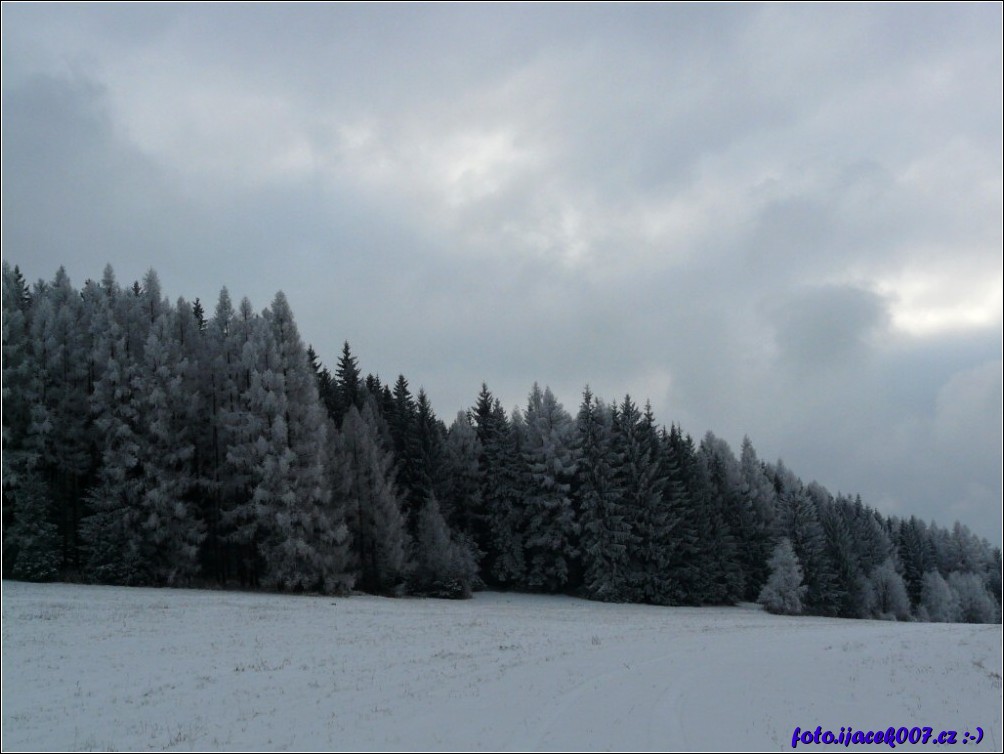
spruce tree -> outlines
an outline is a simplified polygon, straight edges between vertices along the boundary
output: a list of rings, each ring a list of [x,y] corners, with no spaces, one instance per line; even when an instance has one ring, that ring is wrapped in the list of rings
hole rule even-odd
[[[625,588],[628,600],[666,605],[672,601],[672,585],[669,566],[673,559],[672,550],[677,524],[663,496],[666,482],[658,456],[658,439],[655,429],[629,397],[625,396],[614,421],[614,444],[619,460],[616,477],[627,521],[633,536]]]
[[[584,594],[591,599],[606,601],[622,601],[627,599],[626,583],[634,539],[624,509],[615,474],[619,461],[613,446],[613,413],[586,387],[576,420],[578,459],[575,488],[580,512],[580,551]]]
[[[748,437],[744,437],[740,457],[741,488],[740,493],[741,521],[739,529],[742,534],[739,556],[745,579],[744,599],[751,601],[756,599],[769,574],[768,562],[773,546],[772,534],[776,504],[776,497],[774,489],[764,472],[752,443]]]
[[[475,543],[484,554],[482,576],[497,586],[513,587],[524,584],[525,566],[522,521],[522,504],[525,476],[516,434],[499,402],[483,383],[476,406],[471,411],[481,449],[479,460],[479,475],[483,484],[481,498],[485,513],[481,536]]]
[[[525,538],[524,543],[525,573],[526,584],[530,589],[552,592],[561,590],[568,582],[576,555],[575,542],[577,531],[569,491],[576,467],[572,449],[572,420],[548,388],[543,390],[535,383],[529,397],[525,420],[526,427],[521,450],[521,454],[528,471],[528,486],[523,508]]]
[[[476,578],[477,565],[469,549],[461,542],[455,541],[444,518],[441,514],[436,499],[432,494],[417,513],[415,542],[414,569],[411,578],[412,590],[414,594],[457,599],[470,598]]]
[[[371,398],[365,402],[362,413],[354,406],[350,407],[341,428],[338,465],[346,476],[341,492],[352,544],[353,557],[358,569],[357,585],[365,591],[376,593],[395,593],[406,577],[408,540],[394,478],[392,456],[381,447],[374,403]]]

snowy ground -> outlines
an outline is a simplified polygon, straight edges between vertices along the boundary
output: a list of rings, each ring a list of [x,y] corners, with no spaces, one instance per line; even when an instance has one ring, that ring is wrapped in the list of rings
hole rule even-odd
[[[963,750],[1001,750],[1001,627],[771,617],[754,608],[691,609],[599,604],[567,598],[483,593],[466,602],[405,599],[300,597],[242,593],[2,583],[2,749],[266,749],[603,749],[790,750],[793,729],[925,727],[958,731],[958,744],[979,725],[984,731],[983,743]],[[835,747],[799,744],[799,750]]]

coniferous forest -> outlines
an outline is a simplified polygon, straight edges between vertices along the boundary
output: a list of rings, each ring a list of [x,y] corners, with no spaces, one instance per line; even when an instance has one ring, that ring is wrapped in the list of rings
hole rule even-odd
[[[747,437],[738,454],[709,431],[697,442],[677,424],[660,425],[650,408],[629,396],[608,404],[586,388],[574,414],[563,407],[549,389],[533,384],[525,408],[507,412],[484,383],[468,411],[440,419],[421,388],[416,395],[403,375],[390,384],[363,373],[347,342],[331,371],[301,339],[289,303],[281,292],[261,311],[223,290],[211,312],[198,300],[169,303],[153,270],[132,286],[119,286],[110,267],[77,290],[61,268],[52,280],[28,284],[16,267],[3,266],[3,576],[37,582],[58,579],[122,585],[237,587],[297,592],[405,594],[461,598],[480,588],[573,594],[596,600],[674,605],[726,605],[755,600],[776,613],[905,620],[996,622],[1001,620],[1001,552],[958,523],[948,529],[922,520],[883,516],[856,496],[834,495],[815,482],[806,484],[781,462],[763,462]]]

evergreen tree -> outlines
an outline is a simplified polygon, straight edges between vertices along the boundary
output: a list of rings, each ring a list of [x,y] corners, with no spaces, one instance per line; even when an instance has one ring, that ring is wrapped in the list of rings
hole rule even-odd
[[[625,396],[614,422],[614,443],[620,462],[616,472],[617,485],[621,492],[626,518],[635,539],[630,556],[625,592],[629,600],[657,604],[668,604],[671,600],[671,582],[669,576],[676,522],[670,519],[671,511],[665,503],[663,493],[666,483],[658,457],[658,440],[655,430],[638,409],[629,396]]]
[[[57,521],[63,541],[63,568],[75,569],[80,566],[77,533],[83,513],[81,503],[82,491],[93,481],[96,451],[89,403],[93,389],[93,380],[88,380],[87,366],[95,345],[89,343],[81,323],[85,316],[84,301],[73,287],[64,269],[60,267],[50,285],[39,286],[33,299],[31,315],[28,322],[31,348],[31,421],[25,448],[37,459],[37,470],[44,480],[57,513]],[[114,298],[105,297],[102,312],[97,312],[100,327],[107,321]]]
[[[840,497],[823,502],[817,511],[818,518],[825,537],[827,557],[832,566],[833,576],[833,593],[836,603],[829,612],[842,617],[853,618],[868,617],[868,609],[862,596],[868,592],[863,583],[865,578],[858,559],[850,523],[854,507]]]
[[[772,534],[776,504],[776,492],[765,474],[752,443],[748,437],[744,437],[740,457],[741,486],[740,491],[741,521],[739,529],[742,533],[739,556],[745,578],[745,600],[752,601],[756,599],[769,574],[768,562],[773,546]]]
[[[446,450],[447,430],[442,421],[438,419],[424,390],[420,388],[416,402],[416,411],[415,430],[417,449],[417,472],[416,489],[424,500],[434,494],[438,500],[443,501],[449,485]]]
[[[475,548],[484,547],[490,540],[490,532],[482,495],[485,484],[479,462],[483,452],[482,446],[466,412],[460,411],[449,428],[444,446],[444,479],[442,512],[451,529],[461,535]],[[479,560],[485,555],[484,549],[476,549]]]
[[[903,579],[896,569],[894,563],[891,558],[873,570],[869,578],[874,602],[873,617],[885,620],[909,620],[911,615],[909,599]]]
[[[323,587],[325,568],[322,546],[331,541],[331,523],[326,514],[330,497],[324,470],[327,423],[320,401],[315,376],[285,295],[280,291],[262,317],[269,326],[276,347],[274,371],[281,380],[284,438],[279,432],[278,445],[282,453],[280,464],[288,462],[288,467],[280,467],[282,493],[276,499],[275,519],[264,552],[268,570],[266,583],[283,589],[310,590]]]
[[[200,516],[206,525],[206,535],[202,550],[203,571],[221,583],[227,583],[229,576],[228,567],[230,563],[225,555],[229,534],[222,522],[223,510],[233,508],[235,496],[243,493],[242,485],[230,478],[227,456],[238,414],[238,381],[244,382],[241,367],[241,345],[237,339],[236,316],[228,291],[224,286],[220,292],[214,314],[206,325],[201,368],[207,427],[205,434],[200,437],[200,454],[204,460]]]
[[[316,378],[319,398],[329,416],[333,415],[336,409],[335,388],[334,379],[330,372],[321,362],[314,348],[308,345],[307,352],[307,357]]]
[[[137,449],[140,484],[139,509],[144,567],[150,583],[172,585],[189,583],[199,571],[199,547],[204,537],[204,527],[191,502],[196,483],[193,462],[195,446],[193,434],[197,427],[190,409],[198,407],[198,397],[184,379],[189,365],[183,353],[181,340],[174,338],[176,316],[163,311],[151,327],[144,349],[144,358],[140,376],[144,389],[139,398],[141,417]],[[186,304],[180,310],[185,316],[190,312]]]
[[[87,573],[102,583],[125,584],[153,584],[153,576],[148,570],[150,565],[144,505],[145,479],[141,462],[145,450],[143,400],[147,390],[139,364],[134,357],[138,348],[130,349],[129,335],[137,326],[131,319],[138,309],[119,306],[120,295],[110,268],[106,268],[103,286],[106,296],[103,307],[94,313],[99,336],[95,342],[95,362],[99,364],[100,376],[95,383],[91,401],[95,427],[100,434],[101,460],[97,484],[88,492],[87,501],[91,514],[81,522],[81,531],[87,552]]]
[[[606,601],[620,601],[627,598],[625,584],[628,574],[633,537],[621,500],[621,494],[616,481],[615,470],[619,463],[613,447],[613,413],[586,387],[576,421],[578,461],[575,487],[581,516],[580,548],[583,576],[583,591],[588,598]]]
[[[529,484],[523,510],[525,531],[524,550],[527,586],[532,589],[553,592],[562,589],[568,582],[576,554],[574,542],[577,535],[577,528],[569,495],[571,482],[575,472],[575,462],[572,450],[572,420],[548,388],[542,391],[535,382],[529,397],[525,420],[526,425],[522,454],[529,476]]]
[[[339,465],[347,477],[342,491],[348,529],[351,534],[354,561],[358,566],[357,585],[365,591],[376,593],[394,593],[406,576],[407,536],[393,474],[393,457],[380,446],[376,412],[373,401],[368,399],[361,412],[353,405],[347,413],[340,432]]]
[[[958,619],[967,623],[999,623],[1001,619],[999,606],[994,604],[993,600],[985,588],[981,578],[977,573],[956,571],[949,574],[947,581],[958,601],[959,608]]]
[[[419,441],[417,430],[417,408],[405,377],[400,374],[393,389],[391,407],[386,415],[395,459],[396,477],[401,498],[402,512],[408,524],[410,533],[414,536],[417,523],[417,513],[425,498],[421,484],[421,463]]]
[[[412,576],[412,591],[416,594],[457,599],[470,598],[476,577],[477,566],[473,556],[464,544],[453,539],[434,496],[430,496],[417,514],[415,548],[415,567]]]
[[[786,538],[781,538],[769,561],[770,575],[757,600],[770,612],[785,615],[796,615],[802,612],[803,600],[808,588],[802,582],[802,571],[797,557],[790,541]]]
[[[919,612],[921,619],[932,622],[957,622],[961,616],[959,597],[940,574],[933,569],[924,574],[922,582],[921,602]]]
[[[3,492],[5,500],[9,500],[10,512],[8,521],[4,524],[3,556],[5,577],[30,581],[50,581],[57,578],[62,557],[61,543],[57,527],[51,520],[51,502],[44,482],[35,468],[31,458],[25,453],[4,452],[3,457]]]
[[[778,537],[786,537],[790,540],[804,572],[807,589],[803,606],[806,612],[818,614],[833,614],[834,607],[840,600],[834,599],[832,566],[827,555],[825,534],[820,524],[816,508],[811,497],[800,480],[779,461],[774,470],[775,486],[778,491],[778,515],[776,521],[776,529]]]
[[[333,398],[334,410],[330,413],[336,424],[341,425],[351,405],[361,409],[364,397],[364,387],[356,358],[352,354],[347,340],[343,346],[342,353],[336,367],[333,388]]]
[[[484,552],[483,575],[495,585],[509,587],[523,585],[525,574],[522,504],[525,486],[525,471],[519,451],[518,440],[501,405],[484,384],[472,413],[481,450],[479,461],[479,475],[483,483],[481,498],[485,512],[484,525],[479,533],[484,537],[475,541],[479,550]]]
[[[295,457],[289,445],[286,391],[272,328],[255,314],[248,298],[244,298],[232,323],[234,344],[239,351],[235,372],[235,406],[224,417],[227,439],[225,477],[226,487],[220,519],[220,527],[228,547],[230,563],[244,585],[259,586],[266,571],[265,551],[275,545],[278,535],[275,529],[278,514],[289,506],[295,495],[292,474]]]
[[[936,562],[925,523],[913,516],[909,520],[900,522],[898,529],[898,556],[903,568],[903,578],[912,604],[917,607],[921,602],[922,583],[924,574],[930,570],[936,568]]]
[[[744,521],[741,494],[742,481],[740,465],[727,443],[708,432],[701,444],[699,453],[703,466],[703,475],[707,481],[705,501],[708,508],[707,519],[710,523],[709,531],[710,537],[706,542],[704,563],[710,578],[711,590],[707,597],[710,604],[733,604],[741,600],[744,594],[744,581],[740,553],[745,549],[740,527]]]

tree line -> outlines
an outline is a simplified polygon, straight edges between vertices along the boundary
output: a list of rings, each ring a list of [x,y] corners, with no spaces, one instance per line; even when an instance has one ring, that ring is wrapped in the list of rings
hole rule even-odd
[[[534,383],[524,408],[506,411],[484,383],[472,407],[446,422],[437,417],[423,389],[415,395],[403,374],[391,385],[363,373],[347,342],[332,373],[301,340],[289,303],[281,292],[259,313],[245,297],[235,306],[225,287],[210,315],[199,300],[168,302],[153,271],[131,286],[119,286],[111,267],[77,291],[61,267],[52,280],[31,284],[5,262],[3,268],[3,576],[41,581],[59,578],[125,585],[230,586],[304,592],[405,594],[463,598],[482,587],[580,595],[595,600],[670,605],[727,605],[758,600],[773,612],[909,620],[996,622],[1001,617],[1001,552],[957,522],[950,530],[913,518],[886,517],[853,497],[802,480],[782,463],[761,462],[747,437],[738,455],[710,431],[697,443],[676,424],[658,425],[650,406],[627,397],[609,405],[586,388],[574,416],[546,389]]]

